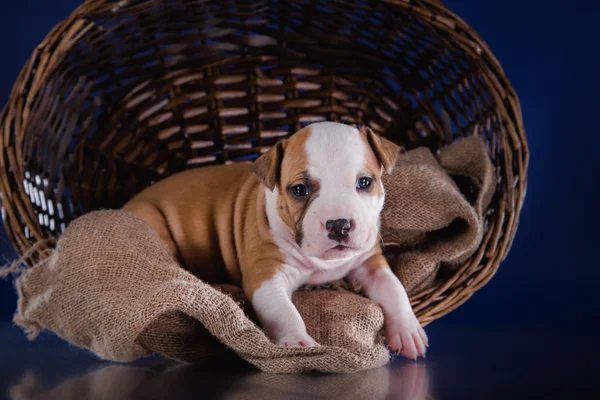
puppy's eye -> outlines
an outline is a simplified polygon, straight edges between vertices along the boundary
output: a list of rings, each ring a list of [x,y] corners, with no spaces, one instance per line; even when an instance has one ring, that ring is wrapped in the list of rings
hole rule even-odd
[[[373,182],[373,178],[369,177],[362,177],[357,180],[356,188],[360,190],[368,190],[371,186]]]
[[[308,195],[308,191],[307,187],[303,184],[298,184],[293,186],[290,189],[291,194],[295,197],[298,198],[302,198]]]

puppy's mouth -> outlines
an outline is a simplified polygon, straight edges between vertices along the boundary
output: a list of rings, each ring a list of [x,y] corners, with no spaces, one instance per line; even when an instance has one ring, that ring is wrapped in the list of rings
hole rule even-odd
[[[330,249],[331,250],[335,250],[342,251],[347,249],[351,249],[352,248],[344,245],[339,244],[341,245],[338,245]]]
[[[358,250],[356,248],[340,244],[337,245],[326,250],[321,254],[318,258],[325,261],[336,261],[336,262],[353,258],[357,254]]]

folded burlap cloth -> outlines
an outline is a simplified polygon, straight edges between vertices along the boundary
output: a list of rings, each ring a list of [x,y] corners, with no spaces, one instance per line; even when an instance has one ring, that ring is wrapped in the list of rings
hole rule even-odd
[[[418,148],[400,155],[392,174],[384,175],[383,180],[386,191],[386,200],[381,216],[381,235],[386,256],[390,265],[410,294],[433,283],[440,268],[445,267],[447,272],[457,267],[469,258],[477,249],[481,242],[484,229],[484,215],[496,189],[495,171],[486,151],[484,143],[478,135],[460,140],[445,149],[436,157],[426,148]]]
[[[349,372],[381,366],[388,362],[389,356],[380,333],[384,320],[381,309],[368,299],[338,286],[335,290],[298,290],[292,299],[305,321],[309,333],[321,346],[313,348],[285,348],[274,345],[252,319],[248,302],[244,302],[240,292],[227,293],[198,279],[179,265],[155,231],[144,221],[123,210],[104,210],[89,213],[74,220],[56,244],[55,250],[36,265],[24,271],[16,282],[19,298],[15,322],[26,329],[32,339],[41,328],[51,330],[74,345],[87,348],[105,360],[129,361],[154,353],[184,361],[229,357],[234,353],[264,371],[283,373],[293,373],[314,370],[326,372]],[[482,215],[494,191],[493,169],[481,140],[477,136],[459,141],[441,152],[437,158],[427,149],[421,148],[401,154],[394,173],[386,177],[387,202],[382,217],[382,235],[393,268],[409,291],[428,285],[446,268],[452,268],[476,251],[482,237]]]

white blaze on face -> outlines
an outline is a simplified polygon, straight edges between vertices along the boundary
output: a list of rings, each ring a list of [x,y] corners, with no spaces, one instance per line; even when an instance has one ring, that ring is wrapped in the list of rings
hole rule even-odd
[[[382,186],[380,192],[375,190],[369,193],[357,190],[357,180],[361,177],[369,175],[366,164],[366,153],[372,151],[361,137],[357,129],[347,125],[329,122],[324,122],[311,125],[311,134],[305,146],[308,163],[308,175],[319,182],[318,196],[311,202],[302,221],[303,239],[301,250],[307,256],[328,260],[350,258],[373,248],[377,239],[379,220],[379,215],[382,209],[384,199]],[[325,226],[328,220],[337,220],[339,219],[352,220],[353,229],[349,232],[348,239],[341,244],[350,248],[346,250],[333,249],[340,243],[329,238]],[[376,173],[376,185],[381,185],[381,168]]]

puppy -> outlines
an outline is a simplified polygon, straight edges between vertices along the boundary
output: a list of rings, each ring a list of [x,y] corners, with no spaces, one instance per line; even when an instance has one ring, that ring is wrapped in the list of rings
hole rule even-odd
[[[385,336],[390,349],[409,358],[425,355],[428,340],[412,309],[405,289],[390,269],[378,244],[379,218],[384,202],[383,173],[392,171],[400,147],[365,128],[359,129],[341,123],[323,122],[309,125],[276,145],[250,165],[213,166],[185,171],[160,181],[135,196],[124,208],[148,222],[159,234],[182,264],[203,281],[214,283],[230,282],[241,286],[269,337],[283,347],[309,347],[319,345],[308,334],[303,320],[291,301],[291,295],[301,284],[321,284],[350,276],[361,284],[366,295],[381,306],[385,314]]]

